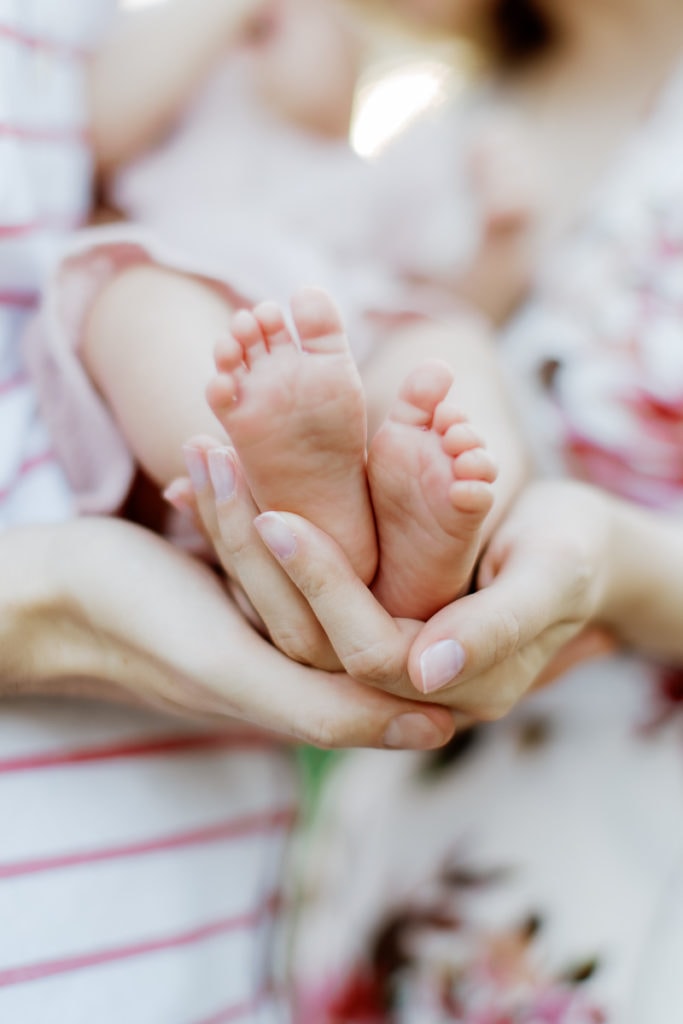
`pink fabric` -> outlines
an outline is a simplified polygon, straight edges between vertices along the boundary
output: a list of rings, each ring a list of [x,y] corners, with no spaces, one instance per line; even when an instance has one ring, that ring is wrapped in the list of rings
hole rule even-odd
[[[40,314],[27,333],[24,343],[24,359],[41,398],[42,411],[61,462],[76,496],[79,512],[87,514],[115,511],[126,497],[135,473],[135,462],[115,417],[95,388],[79,357],[79,350],[89,313],[98,294],[120,271],[137,264],[160,264],[172,269],[197,273],[199,268],[146,234],[127,225],[85,231],[78,235],[63,256],[49,284]],[[243,301],[225,285],[226,297],[237,306]]]

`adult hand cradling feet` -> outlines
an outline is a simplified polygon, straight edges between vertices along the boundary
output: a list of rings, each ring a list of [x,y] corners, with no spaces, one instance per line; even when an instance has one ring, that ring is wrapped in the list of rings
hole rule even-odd
[[[121,521],[92,519],[7,533],[1,539],[4,569],[0,589],[8,609],[1,630],[0,696],[9,681],[12,694],[73,694],[149,706],[215,724],[243,720],[279,734],[325,747],[362,745],[432,747],[447,741],[453,730],[447,713],[370,691],[341,674],[327,674],[295,664],[261,638],[241,616],[212,572],[146,531]],[[36,566],[35,574],[27,574],[26,565]]]
[[[589,624],[610,619],[614,612],[615,581],[622,576],[621,549],[615,550],[613,530],[621,506],[598,491],[577,484],[546,483],[530,486],[491,542],[480,571],[481,590],[459,599],[438,613],[425,625],[391,618],[362,584],[332,541],[298,516],[270,512],[258,517],[255,524],[262,539],[309,602],[347,672],[357,680],[406,696],[424,695],[459,711],[458,723],[499,718],[510,710],[559,654],[566,669],[565,646]],[[611,649],[610,641],[599,633],[592,642],[576,646],[577,658]]]

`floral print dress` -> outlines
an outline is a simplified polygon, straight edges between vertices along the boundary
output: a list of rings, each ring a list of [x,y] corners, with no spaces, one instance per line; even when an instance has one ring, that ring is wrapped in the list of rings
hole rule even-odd
[[[357,752],[340,761],[328,780],[309,846],[294,962],[301,1024],[670,1024],[683,1019],[683,697],[681,675],[626,654],[582,665],[552,687],[528,698],[505,720],[460,734],[446,749],[433,754]],[[683,495],[683,68],[548,263],[531,300],[504,337],[504,354],[544,470],[589,480],[633,501],[680,514]]]

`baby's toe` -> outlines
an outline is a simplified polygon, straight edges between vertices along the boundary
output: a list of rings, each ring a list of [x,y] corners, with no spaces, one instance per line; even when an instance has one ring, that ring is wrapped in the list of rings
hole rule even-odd
[[[432,425],[436,409],[443,400],[451,387],[453,379],[452,373],[447,364],[434,360],[425,363],[411,372],[402,384],[396,401],[390,413],[390,420],[409,426],[427,428]]]
[[[217,342],[214,349],[214,360],[216,368],[219,373],[231,373],[238,369],[243,363],[244,357],[243,348],[239,341],[232,335],[228,335]]]
[[[269,349],[284,345],[293,345],[294,341],[287,326],[283,312],[276,302],[266,301],[255,307],[253,314],[261,329],[264,338]]]
[[[304,351],[315,354],[330,354],[347,352],[349,348],[340,313],[329,295],[321,289],[309,287],[300,290],[292,299],[291,305],[293,317]]]
[[[489,483],[479,480],[455,480],[449,491],[449,498],[453,507],[461,516],[470,517],[472,530],[478,530],[483,519],[491,509],[494,499],[493,491]],[[460,528],[465,528],[466,522],[460,521]]]
[[[460,408],[453,404],[452,398],[446,397],[438,405],[434,412],[433,423],[433,429],[438,433],[445,436],[448,431],[455,426],[462,424],[468,425],[468,421],[466,416]]]
[[[239,395],[239,383],[237,375],[220,373],[210,381],[206,389],[206,398],[211,409],[220,420],[234,407]]]
[[[453,466],[453,473],[456,478],[462,480],[478,480],[490,484],[497,479],[498,469],[495,459],[485,448],[474,448],[463,452],[454,459]]]
[[[442,443],[443,450],[452,458],[456,458],[465,452],[474,449],[484,449],[484,441],[478,433],[466,420],[452,426],[443,434]]]
[[[243,351],[243,359],[248,368],[252,368],[256,362],[268,353],[266,343],[261,326],[252,312],[245,310],[241,310],[234,315],[231,327],[232,335],[241,346]]]

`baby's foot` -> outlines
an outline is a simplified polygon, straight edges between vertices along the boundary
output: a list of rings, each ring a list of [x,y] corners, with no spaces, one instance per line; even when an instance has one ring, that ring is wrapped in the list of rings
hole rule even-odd
[[[369,450],[368,471],[379,539],[380,562],[373,592],[392,615],[424,620],[467,590],[479,551],[482,524],[493,503],[492,484],[496,477],[495,463],[464,416],[447,398],[454,377],[446,365],[432,360],[414,371],[404,382],[394,409],[375,437]]]
[[[343,548],[359,575],[369,583],[376,567],[376,539],[366,477],[366,415],[362,386],[337,310],[325,292],[310,287],[295,295],[291,310],[301,341],[301,351],[291,336],[279,307],[270,301],[235,315],[231,337],[216,348],[217,375],[207,390],[208,402],[235,445],[256,503],[262,511],[274,509],[301,514],[331,535]]]

